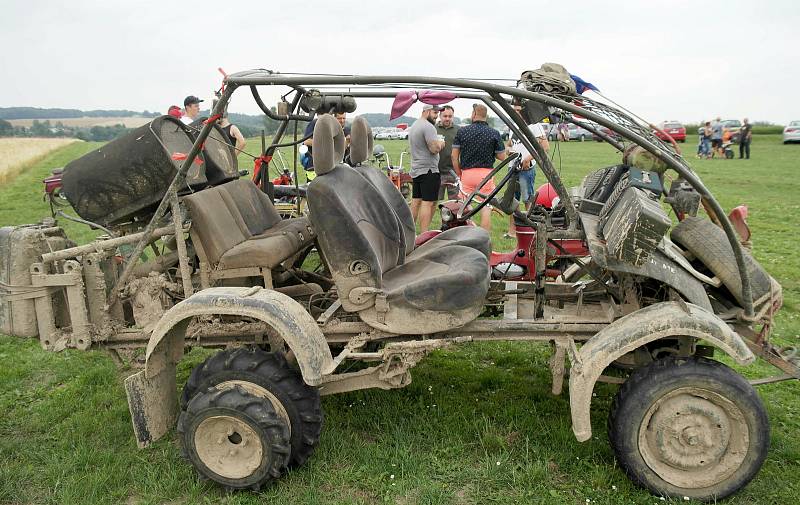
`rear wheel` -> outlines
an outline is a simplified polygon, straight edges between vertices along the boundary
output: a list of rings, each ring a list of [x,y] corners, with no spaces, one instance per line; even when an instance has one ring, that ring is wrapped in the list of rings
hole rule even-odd
[[[259,489],[264,485],[281,476],[288,462],[290,450],[289,443],[289,428],[285,421],[278,415],[269,401],[251,394],[241,387],[222,390],[213,388],[195,395],[179,418],[177,430],[182,442],[185,457],[194,465],[200,474],[230,489]]]
[[[319,442],[323,421],[323,414],[318,390],[304,383],[299,372],[289,366],[282,354],[270,353],[256,347],[220,351],[193,369],[182,393],[181,405],[185,410],[196,394],[209,388],[228,389],[238,386],[258,397],[267,399],[276,411],[289,427],[291,454],[289,465],[295,467],[302,465],[313,453]]]
[[[752,386],[741,376],[723,364],[703,358],[665,358],[635,371],[620,389],[612,404],[608,424],[609,439],[620,466],[633,482],[658,495],[692,498],[705,501],[714,501],[731,495],[746,485],[756,474],[765,460],[769,443],[769,424],[763,404]]]

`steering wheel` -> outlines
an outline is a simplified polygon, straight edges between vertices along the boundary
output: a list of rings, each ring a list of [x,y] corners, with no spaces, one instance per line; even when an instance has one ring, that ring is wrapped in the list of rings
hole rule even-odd
[[[487,196],[480,192],[484,185],[511,162],[520,157],[520,153],[512,153],[488,174],[481,181],[461,205],[457,214],[457,219],[469,219],[475,215],[492,200],[515,175],[515,170],[509,170],[503,178]],[[468,209],[477,196],[483,199],[474,208]]]

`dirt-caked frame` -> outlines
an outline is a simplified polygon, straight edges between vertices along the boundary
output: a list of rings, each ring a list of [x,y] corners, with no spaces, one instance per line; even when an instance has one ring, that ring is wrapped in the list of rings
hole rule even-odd
[[[390,88],[396,85],[398,89],[413,87],[454,90],[459,98],[481,100],[510,128],[532,155],[540,169],[561,199],[568,222],[567,232],[577,230],[578,222],[577,212],[567,189],[554,166],[529,129],[524,119],[514,112],[509,99],[514,98],[529,100],[576,115],[608,129],[643,148],[678,173],[701,197],[723,229],[735,256],[742,284],[744,317],[752,317],[754,312],[752,301],[750,275],[746,266],[744,253],[734,228],[720,204],[697,176],[679,155],[672,153],[653,135],[648,138],[603,116],[557,97],[513,87],[467,79],[417,76],[298,75],[277,73],[267,70],[253,70],[228,75],[224,80],[224,90],[209,119],[200,132],[192,148],[147,227],[144,236],[156,228],[169,207],[176,206],[173,195],[181,187],[187,171],[199,153],[215,122],[220,118],[234,92],[241,86],[249,86],[258,104],[267,115],[282,121],[269,151],[278,145],[291,120],[311,121],[312,117],[298,113],[300,99],[306,88],[333,86],[341,88],[379,86]],[[294,89],[297,93],[291,103],[285,102],[287,112],[283,114],[274,112],[261,101],[256,86],[282,86]],[[392,98],[396,92],[383,91],[379,92],[346,89],[330,93],[336,95],[346,94],[355,97]],[[128,261],[117,283],[117,289],[124,285],[135,262]],[[142,239],[127,257],[136,259],[146,246],[146,240]],[[112,290],[111,297],[116,296],[116,290]]]
[[[286,346],[297,356],[304,380],[326,394],[372,387],[387,389],[404,386],[411,380],[408,371],[428,352],[452,342],[467,340],[532,340],[553,342],[553,393],[561,393],[566,358],[571,363],[570,386],[573,429],[578,440],[591,438],[589,410],[593,386],[611,361],[651,341],[668,337],[688,337],[705,340],[733,357],[739,364],[751,363],[755,357],[739,335],[713,315],[690,303],[663,302],[621,318],[553,322],[522,318],[518,320],[479,320],[428,340],[381,334],[364,323],[321,319],[315,321],[301,311],[287,311],[288,324],[307,328],[303,338],[286,339]],[[745,318],[753,314],[749,276],[736,232],[718,202],[683,160],[654,137],[649,137],[563,99],[519,88],[463,79],[409,76],[351,76],[278,74],[264,69],[233,74],[225,78],[223,92],[150,222],[141,235],[149,238],[171,208],[175,229],[179,229],[180,210],[176,196],[187,171],[236,90],[247,85],[264,114],[282,122],[266,154],[283,145],[296,145],[300,140],[280,144],[290,121],[310,121],[314,117],[300,112],[300,102],[307,89],[320,88],[324,94],[362,98],[393,98],[399,90],[412,88],[453,90],[459,98],[481,101],[502,120],[529,151],[561,199],[566,217],[566,227],[548,232],[550,238],[584,238],[575,205],[563,181],[523,119],[511,106],[511,98],[531,100],[568,113],[567,120],[577,121],[572,114],[591,121],[640,146],[674,170],[698,192],[721,225],[734,251],[742,280]],[[175,365],[182,355],[186,325],[190,317],[205,314],[228,314],[259,319],[258,314],[238,309],[247,306],[253,311],[252,299],[259,299],[264,306],[270,305],[259,291],[246,288],[209,288],[170,309],[149,340],[146,369],[125,381],[138,442],[144,446],[161,437],[175,421]],[[275,112],[263,104],[257,86],[285,86],[296,93],[291,102],[283,101]],[[133,249],[110,297],[122,286],[148,241],[144,237]],[[351,374],[335,374],[336,368],[345,358],[380,364]],[[595,354],[587,345],[578,350],[574,342],[590,340],[603,351]],[[504,308],[516,316],[518,297],[511,295]],[[366,351],[364,346],[369,340],[386,342],[379,351]],[[278,331],[268,316],[260,318],[266,324],[266,333]],[[334,357],[326,344],[338,344],[345,347]],[[181,255],[181,269],[189,269],[187,255]],[[180,232],[175,236],[180,248],[183,237]],[[246,345],[248,339],[230,339]],[[614,147],[622,147],[609,138]],[[670,321],[665,327],[659,321]]]

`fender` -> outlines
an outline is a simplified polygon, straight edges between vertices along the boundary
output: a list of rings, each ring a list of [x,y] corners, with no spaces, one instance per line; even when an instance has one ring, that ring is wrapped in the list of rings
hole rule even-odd
[[[324,336],[314,320],[296,301],[284,294],[263,288],[217,287],[200,291],[169,309],[154,328],[147,346],[145,369],[124,380],[135,433],[139,447],[145,447],[163,436],[174,424],[177,414],[176,364],[183,355],[185,332],[192,317],[203,315],[231,315],[247,317],[263,321],[283,339],[296,356],[304,382],[313,386],[320,384],[324,375],[334,368],[332,356]]]
[[[622,317],[590,338],[572,358],[569,385],[573,431],[578,441],[585,441],[591,438],[590,406],[593,389],[596,381],[606,367],[621,356],[652,341],[672,336],[689,336],[701,339],[721,349],[741,365],[751,364],[756,359],[742,338],[717,316],[699,306],[680,302],[665,302],[652,305]]]

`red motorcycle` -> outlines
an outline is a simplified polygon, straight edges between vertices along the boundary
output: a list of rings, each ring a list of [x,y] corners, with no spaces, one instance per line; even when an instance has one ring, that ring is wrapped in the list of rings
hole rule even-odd
[[[564,228],[566,223],[564,210],[552,186],[548,183],[538,188],[534,197],[534,203],[529,210],[520,207],[520,202],[514,197],[517,192],[521,158],[512,154],[491,171],[477,187],[480,188],[510,163],[510,168],[504,177],[488,195],[475,190],[463,200],[448,200],[439,205],[442,227],[441,231],[434,230],[423,233],[417,238],[417,244],[422,243],[444,230],[459,226],[475,226],[471,218],[477,215],[484,206],[491,204],[495,208],[515,218],[517,244],[514,250],[506,252],[492,251],[490,258],[492,277],[496,279],[530,281],[536,280],[536,246],[537,228],[544,227],[548,230]],[[544,277],[553,279],[563,274],[567,267],[573,264],[581,265],[581,258],[590,256],[587,244],[581,239],[548,238],[546,247]],[[503,188],[507,188],[500,199],[496,198]]]

